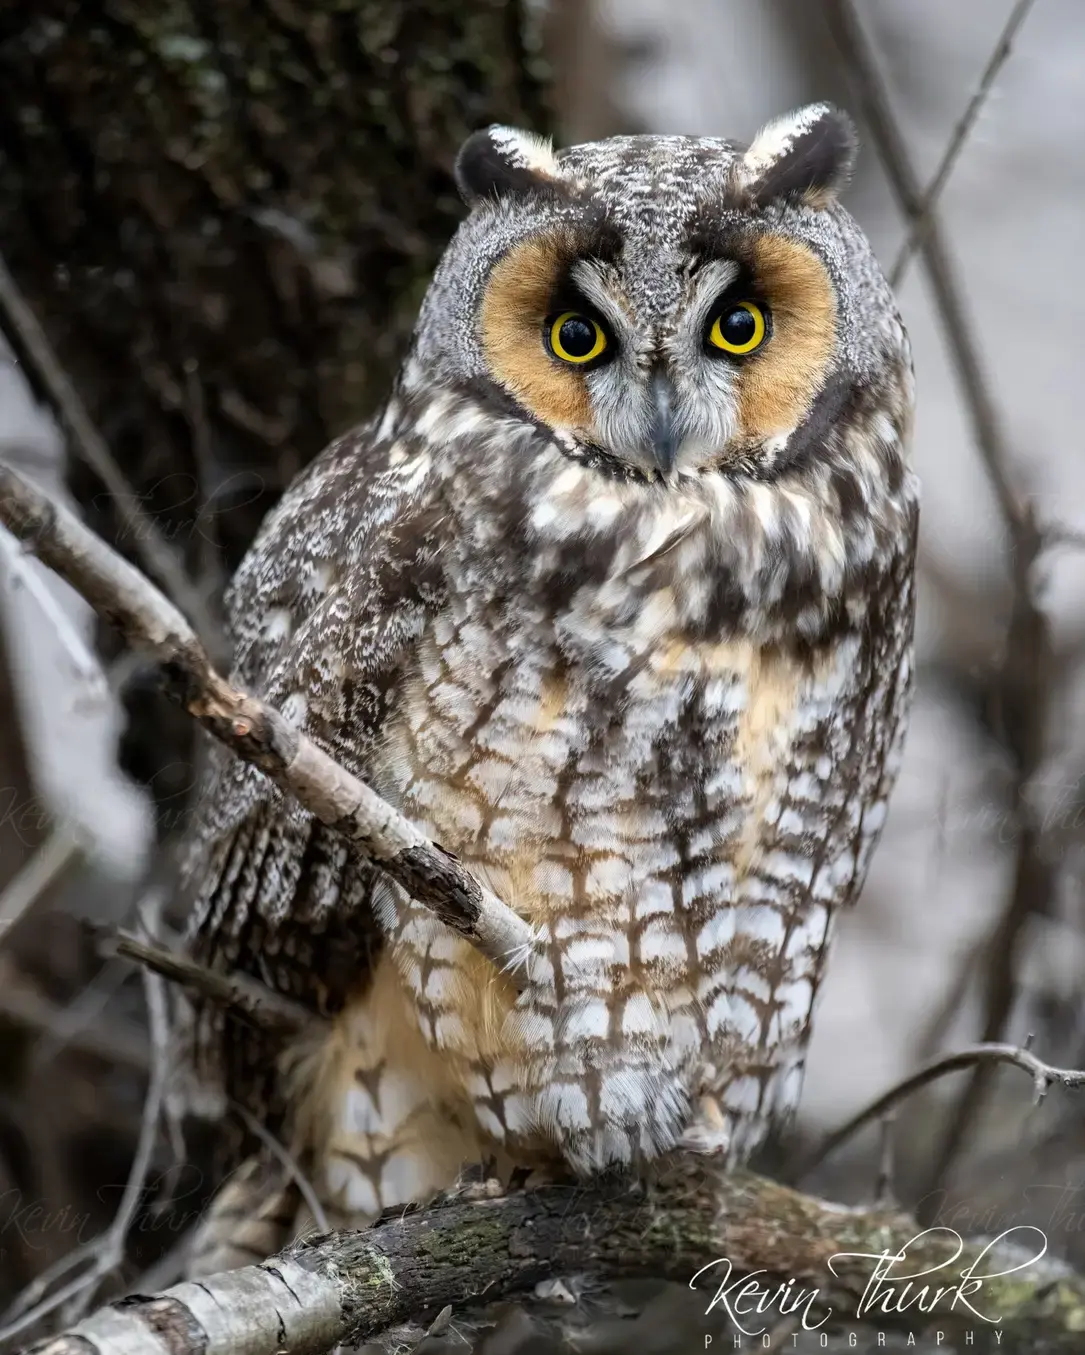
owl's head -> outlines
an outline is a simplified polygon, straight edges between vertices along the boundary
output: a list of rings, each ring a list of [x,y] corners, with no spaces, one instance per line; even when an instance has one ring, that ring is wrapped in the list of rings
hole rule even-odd
[[[723,139],[661,136],[622,137],[558,151],[526,132],[496,126],[471,136],[458,155],[457,181],[472,211],[445,254],[422,308],[408,377],[474,388],[514,406],[565,441],[654,479],[717,465],[763,472],[831,423],[856,385],[870,381],[887,362],[899,363],[903,340],[888,292],[861,232],[836,199],[852,168],[856,140],[848,117],[823,103],[800,110],[765,127],[747,149]]]

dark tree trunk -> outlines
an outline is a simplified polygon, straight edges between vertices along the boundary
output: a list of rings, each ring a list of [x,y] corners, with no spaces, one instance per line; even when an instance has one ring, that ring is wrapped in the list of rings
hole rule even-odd
[[[365,415],[388,384],[433,264],[462,213],[450,174],[457,147],[471,130],[496,120],[538,127],[546,118],[537,67],[519,3],[509,0],[25,0],[0,6],[0,250],[130,482],[213,602],[263,516],[295,474],[334,435]],[[153,696],[129,696],[134,720],[124,759],[176,818],[186,786],[184,725],[170,725]],[[95,475],[73,462],[72,485],[92,524],[135,557],[137,547]]]

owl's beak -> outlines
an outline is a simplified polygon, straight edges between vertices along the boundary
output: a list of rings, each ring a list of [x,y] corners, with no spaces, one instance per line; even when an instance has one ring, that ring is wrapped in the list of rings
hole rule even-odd
[[[652,451],[654,462],[664,477],[668,477],[675,464],[678,448],[674,409],[676,393],[672,381],[663,370],[657,369],[650,379],[650,384],[654,413],[652,436]]]

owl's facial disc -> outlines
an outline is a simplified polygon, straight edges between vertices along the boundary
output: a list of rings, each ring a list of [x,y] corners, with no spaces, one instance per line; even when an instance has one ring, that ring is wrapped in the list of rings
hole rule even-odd
[[[831,365],[836,343],[836,308],[826,267],[805,244],[790,237],[738,227],[732,221],[724,231],[699,235],[690,248],[659,250],[659,267],[673,275],[672,300],[666,307],[652,305],[627,283],[625,246],[609,243],[607,253],[568,224],[518,243],[494,266],[482,303],[482,341],[491,375],[543,424],[626,463],[650,478],[748,466],[780,446],[805,419]]]
[[[820,235],[810,218],[831,211],[851,169],[856,143],[849,119],[827,105],[811,105],[764,127],[747,149],[713,138],[631,137],[558,152],[525,133],[498,126],[469,139],[456,165],[463,196],[481,213],[494,213],[502,232],[522,217],[531,229],[497,255],[483,286],[479,312],[482,362],[488,375],[544,426],[626,463],[652,479],[719,469],[737,473],[773,464],[796,432],[815,417],[815,405],[837,357],[837,293],[824,262],[809,242]]]

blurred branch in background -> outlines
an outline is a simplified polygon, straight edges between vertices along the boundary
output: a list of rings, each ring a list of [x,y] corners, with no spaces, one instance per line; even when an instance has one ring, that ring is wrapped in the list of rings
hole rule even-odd
[[[909,214],[907,233],[888,275],[891,286],[895,289],[900,286],[915,251],[922,243],[932,216],[968,139],[976,124],[1002,67],[1011,55],[1013,42],[1036,0],[1017,0],[996,43],[975,90],[947,145],[937,171],[913,210],[906,208]]]
[[[82,848],[77,836],[64,825],[58,825],[0,894],[0,941],[8,928],[17,924],[23,916],[79,858]]]
[[[0,1332],[0,1342],[11,1340],[39,1324],[52,1313],[60,1309],[64,1323],[77,1322],[94,1301],[102,1282],[112,1277],[123,1265],[130,1229],[140,1208],[158,1139],[170,1064],[170,1033],[165,985],[159,975],[144,971],[143,984],[149,1020],[151,1066],[136,1147],[117,1211],[105,1233],[93,1237],[74,1249],[24,1293],[12,1311],[8,1324]],[[37,1294],[72,1272],[77,1272],[72,1279],[38,1302]],[[157,918],[147,918],[149,926],[156,926]]]
[[[1055,886],[1055,867],[1046,848],[1031,784],[1047,758],[1054,659],[1050,628],[1038,596],[1037,563],[1049,543],[1036,518],[1033,501],[1022,493],[954,265],[938,219],[937,202],[966,135],[1031,5],[1018,2],[998,40],[975,97],[953,137],[929,190],[922,190],[873,53],[851,0],[825,0],[826,14],[908,227],[908,243],[921,251],[970,419],[976,444],[1001,510],[1008,538],[1012,588],[1012,606],[1000,665],[991,675],[990,701],[997,712],[998,728],[1014,766],[1013,811],[1018,825],[1011,890],[980,970],[983,989],[983,1042],[995,1042],[1002,1036],[1013,1004],[1019,941],[1029,918],[1048,914]],[[941,1186],[984,1105],[990,1069],[979,1063],[949,1117],[945,1138],[930,1169],[929,1193]]]
[[[0,253],[0,321],[13,344],[26,354],[58,417],[70,436],[72,449],[91,468],[104,485],[149,574],[163,585],[169,595],[188,615],[211,652],[223,657],[220,627],[212,620],[205,597],[192,585],[171,546],[165,541],[155,520],[148,516],[93,422],[57,357],[34,313],[26,303]]]
[[[1024,534],[1030,525],[1030,507],[1013,481],[1010,453],[1005,443],[1003,426],[984,371],[978,345],[963,297],[960,281],[939,221],[936,199],[923,191],[889,98],[877,61],[851,0],[823,0],[828,21],[855,93],[856,102],[870,130],[909,230],[918,230],[917,245],[921,249],[971,421],[977,448],[982,456],[1006,520],[1015,532]]]
[[[799,1161],[784,1174],[785,1178],[799,1182],[809,1175],[828,1157],[855,1136],[870,1123],[887,1120],[897,1105],[926,1086],[955,1072],[1002,1064],[1016,1067],[1028,1073],[1033,1081],[1033,1102],[1036,1106],[1043,1100],[1051,1086],[1057,1084],[1068,1090],[1075,1090],[1085,1086],[1085,1071],[1056,1068],[1042,1061],[1028,1050],[1005,1044],[982,1044],[937,1058],[882,1094],[827,1137],[812,1155]]]

